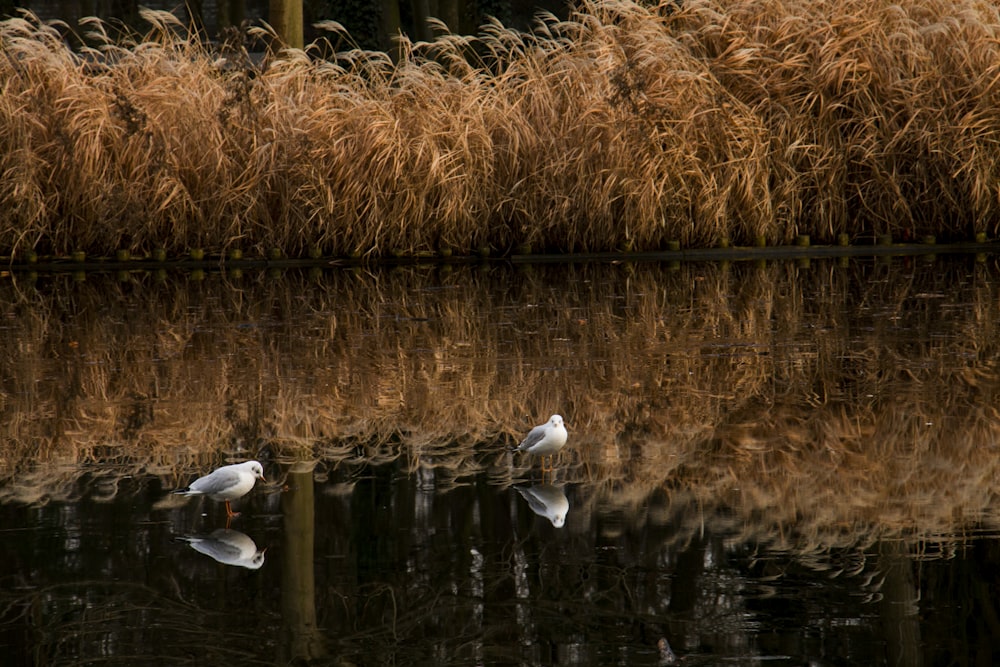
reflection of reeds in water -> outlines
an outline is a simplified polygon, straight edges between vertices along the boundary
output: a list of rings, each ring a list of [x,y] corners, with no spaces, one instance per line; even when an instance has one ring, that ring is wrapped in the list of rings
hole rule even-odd
[[[35,501],[59,492],[82,464],[97,461],[160,474],[168,487],[207,467],[219,455],[319,459],[327,466],[402,458],[411,469],[430,466],[443,486],[487,469],[501,483],[512,479],[505,448],[542,415],[563,413],[572,439],[561,456],[570,478],[588,486],[596,502],[634,508],[664,491],[711,508],[734,505],[746,512],[746,531],[772,533],[775,525],[826,543],[860,530],[869,535],[947,532],[989,511],[996,474],[997,296],[994,271],[985,265],[940,264],[929,269],[817,262],[808,270],[794,265],[608,266],[408,268],[380,271],[337,270],[310,277],[304,275],[159,283],[145,273],[117,282],[102,277],[75,284],[60,275],[34,288],[2,287],[9,333],[0,341],[4,446],[0,452],[6,496]]]
[[[998,49],[996,8],[985,2],[819,0],[687,1],[657,7],[607,0],[583,3],[567,22],[544,17],[531,35],[490,23],[476,39],[445,33],[431,44],[403,43],[398,65],[382,54],[347,51],[328,63],[295,51],[269,58],[259,71],[235,43],[217,57],[184,33],[169,14],[145,12],[153,32],[141,40],[114,42],[96,21],[86,25],[102,52],[75,57],[55,30],[21,18],[0,23],[0,82],[0,202],[6,214],[0,229],[0,249],[68,254],[73,248],[107,256],[122,248],[137,256],[160,248],[179,253],[194,247],[303,255],[311,248],[335,255],[520,248],[569,250],[664,249],[671,241],[708,246],[718,241],[788,243],[802,233],[830,242],[840,233],[869,238],[886,233],[967,238],[997,218]]]

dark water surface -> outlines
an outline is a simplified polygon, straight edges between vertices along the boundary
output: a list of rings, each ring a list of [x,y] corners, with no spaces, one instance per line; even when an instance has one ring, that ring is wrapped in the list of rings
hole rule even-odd
[[[942,558],[918,559],[893,541],[824,553],[821,567],[786,554],[767,554],[710,518],[698,537],[676,543],[677,524],[703,519],[697,507],[644,506],[643,512],[664,512],[664,521],[642,522],[618,512],[573,511],[587,502],[579,486],[562,487],[571,510],[561,530],[534,513],[518,491],[475,479],[468,486],[438,493],[391,465],[339,474],[353,479],[349,495],[332,480],[316,484],[309,473],[292,477],[284,494],[255,495],[227,533],[224,512],[210,507],[152,513],[159,486],[130,479],[110,503],[85,494],[76,502],[37,508],[5,505],[0,546],[5,564],[4,595],[7,605],[0,637],[12,665],[163,661],[167,664],[286,664],[307,656],[326,664],[664,664],[658,643],[667,640],[682,664],[921,664],[940,664],[992,650],[995,635],[986,615],[996,610],[998,548],[995,536],[981,536]],[[222,564],[176,538],[196,534],[239,545],[244,559]],[[251,557],[263,551],[261,567]]]
[[[16,276],[0,286],[3,437],[0,464],[0,665],[133,664],[249,665],[253,664],[908,665],[994,664],[1000,645],[1000,520],[996,508],[1000,425],[1000,271],[993,257],[762,264],[490,266],[236,275]],[[269,479],[233,505],[243,513],[229,524],[221,504],[167,494],[221,463],[259,458]],[[565,415],[571,438],[551,474],[507,448],[553,411]]]

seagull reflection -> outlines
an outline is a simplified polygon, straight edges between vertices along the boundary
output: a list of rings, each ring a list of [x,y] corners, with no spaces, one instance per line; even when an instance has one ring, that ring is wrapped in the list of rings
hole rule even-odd
[[[520,486],[514,487],[528,503],[531,510],[537,515],[548,519],[554,527],[559,528],[563,526],[569,510],[569,502],[563,488],[547,483],[530,486]]]
[[[238,566],[254,570],[259,569],[264,563],[266,550],[258,550],[256,545],[250,537],[239,531],[227,528],[216,530],[206,536],[181,536],[176,539],[187,543],[195,550],[214,559],[218,562],[227,565]]]

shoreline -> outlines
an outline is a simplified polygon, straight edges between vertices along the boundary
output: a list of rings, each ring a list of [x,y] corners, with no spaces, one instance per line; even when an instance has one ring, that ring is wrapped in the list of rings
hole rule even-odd
[[[122,259],[110,257],[78,258],[70,257],[0,258],[0,263],[10,272],[32,272],[120,271],[174,269],[178,270],[292,268],[372,266],[472,264],[486,262],[502,262],[519,264],[602,262],[745,261],[867,257],[907,257],[937,255],[991,255],[1000,253],[1000,243],[981,241],[946,243],[890,243],[855,245],[802,245],[758,247],[736,246],[655,251],[566,253],[516,253],[504,255],[456,255],[449,253],[427,253],[382,257],[234,257],[222,255],[208,256],[198,259],[187,256],[170,257],[156,253],[147,257]]]

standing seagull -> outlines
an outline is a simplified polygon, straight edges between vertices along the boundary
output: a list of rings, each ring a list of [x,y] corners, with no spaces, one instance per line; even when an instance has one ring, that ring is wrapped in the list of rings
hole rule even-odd
[[[560,415],[556,414],[551,416],[547,423],[534,427],[526,436],[515,450],[525,452],[542,457],[542,468],[545,472],[545,457],[549,456],[551,461],[551,456],[558,452],[565,444],[567,440],[567,432],[563,423],[563,419]]]
[[[232,511],[230,501],[237,499],[245,495],[254,487],[256,479],[265,481],[262,465],[257,461],[253,460],[242,463],[224,466],[217,469],[205,476],[199,478],[185,488],[172,491],[176,494],[187,495],[206,495],[214,500],[225,502],[227,517],[231,519],[239,514]]]

